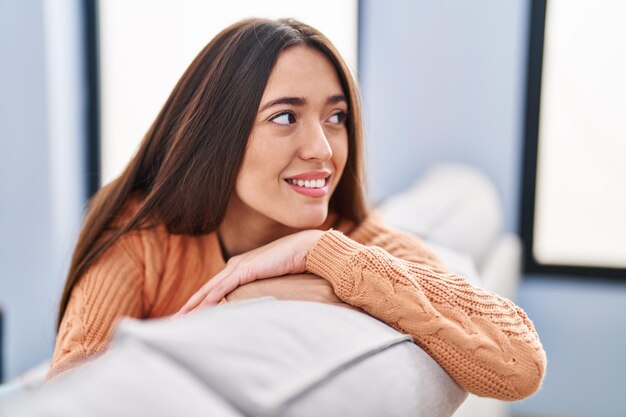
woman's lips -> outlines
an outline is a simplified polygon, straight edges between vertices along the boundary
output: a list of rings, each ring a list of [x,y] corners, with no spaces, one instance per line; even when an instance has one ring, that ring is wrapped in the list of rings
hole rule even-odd
[[[285,181],[289,187],[293,190],[301,194],[311,197],[315,198],[319,198],[323,197],[328,194],[328,186],[330,182],[330,177],[324,179],[324,185],[321,187],[315,187],[311,188],[311,187],[302,186],[292,183],[285,179]]]

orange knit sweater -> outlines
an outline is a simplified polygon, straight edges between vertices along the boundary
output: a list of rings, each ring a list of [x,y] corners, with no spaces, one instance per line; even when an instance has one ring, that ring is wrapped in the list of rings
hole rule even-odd
[[[446,370],[463,389],[476,395],[493,397],[504,400],[517,400],[532,394],[540,387],[546,364],[546,357],[533,325],[524,312],[509,300],[475,287],[462,277],[446,270],[417,237],[384,227],[375,215],[371,215],[357,227],[348,222],[341,222],[336,230],[328,230],[310,251],[306,262],[307,270],[330,281],[338,297],[347,303],[357,307],[402,332],[408,334]],[[215,233],[201,236],[170,235],[163,225],[151,228],[133,231],[124,235],[86,272],[73,291],[57,337],[55,351],[49,373],[50,378],[79,361],[104,350],[118,319],[123,316],[139,318],[156,318],[176,313],[196,290],[225,266]]]

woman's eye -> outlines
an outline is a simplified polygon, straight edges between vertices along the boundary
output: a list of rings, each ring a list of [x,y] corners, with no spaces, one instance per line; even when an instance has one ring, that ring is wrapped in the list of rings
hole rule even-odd
[[[343,124],[346,118],[346,112],[341,111],[334,114],[328,119],[330,123],[337,124]]]
[[[284,112],[277,115],[270,119],[273,122],[280,125],[287,125],[295,123],[296,119],[294,114],[290,112]]]

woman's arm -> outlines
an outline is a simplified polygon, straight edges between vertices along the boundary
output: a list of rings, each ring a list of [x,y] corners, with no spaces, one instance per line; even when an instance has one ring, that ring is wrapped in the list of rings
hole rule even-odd
[[[487,396],[505,400],[519,400],[532,394],[541,386],[546,364],[545,354],[532,324],[523,311],[509,300],[472,286],[467,280],[446,270],[418,239],[385,228],[370,218],[362,224],[348,237],[337,231],[307,230],[284,237],[264,246],[231,258],[224,269],[200,288],[181,309],[178,314],[186,314],[192,311],[217,304],[222,298],[240,286],[255,281],[283,275],[311,272],[328,280],[341,300],[361,309],[389,325],[412,336],[417,344],[430,354],[465,390],[480,396]]]
[[[143,267],[140,259],[134,256],[135,250],[141,244],[138,236],[131,234],[122,237],[90,267],[73,289],[67,308],[58,331],[53,358],[47,376],[48,380],[81,362],[93,355],[104,351],[118,319],[124,316],[139,318],[143,315]]]
[[[463,278],[444,269],[417,238],[412,239],[403,234],[379,228],[374,238],[377,244],[389,247],[391,251],[414,260],[427,258],[429,262],[415,262],[397,257],[380,247],[363,245],[336,231],[327,231],[308,254],[305,269],[329,280],[340,299],[363,310],[400,331],[411,335],[417,344],[430,354],[465,390],[480,396],[487,396],[505,400],[519,400],[532,394],[540,387],[546,364],[546,357],[533,325],[522,310],[509,300],[474,287]]]
[[[271,296],[280,300],[290,300],[311,301],[340,306],[360,311],[361,310],[344,302],[337,297],[332,286],[329,281],[316,275],[307,273],[282,276],[279,277],[257,280],[247,284],[241,285],[224,297],[225,301],[229,302],[267,296]]]

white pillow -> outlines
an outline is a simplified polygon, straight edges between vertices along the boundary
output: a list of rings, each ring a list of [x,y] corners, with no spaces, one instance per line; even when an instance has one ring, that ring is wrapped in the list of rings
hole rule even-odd
[[[424,240],[424,242],[439,258],[443,263],[446,268],[455,273],[462,276],[474,285],[479,286],[483,284],[482,280],[478,272],[472,259],[469,255],[461,253],[453,249],[451,249],[439,244]]]
[[[401,228],[414,233],[428,240],[471,256],[476,266],[480,268],[487,253],[494,243],[502,228],[502,210],[498,193],[489,178],[476,169],[465,165],[449,163],[437,165],[431,169],[410,188],[386,200],[380,208],[383,219],[387,224]]]

